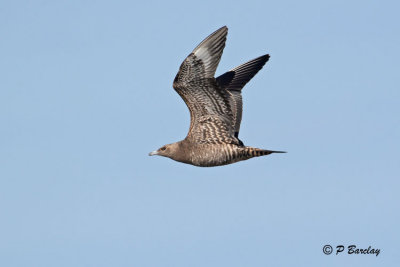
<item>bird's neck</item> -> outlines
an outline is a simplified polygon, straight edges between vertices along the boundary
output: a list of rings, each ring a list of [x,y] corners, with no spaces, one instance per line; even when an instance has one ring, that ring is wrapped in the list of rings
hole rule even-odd
[[[190,163],[191,161],[191,152],[187,141],[186,139],[175,143],[176,144],[175,151],[171,159],[181,162],[186,163]]]

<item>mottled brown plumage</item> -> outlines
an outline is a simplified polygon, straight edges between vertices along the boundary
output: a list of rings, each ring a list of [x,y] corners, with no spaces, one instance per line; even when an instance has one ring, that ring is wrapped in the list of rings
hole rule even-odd
[[[172,86],[185,102],[190,112],[191,120],[188,134],[184,140],[164,146],[148,155],[158,155],[168,157],[177,161],[197,166],[206,167],[225,165],[248,159],[273,153],[285,153],[281,151],[266,150],[245,146],[238,137],[242,115],[242,100],[241,91],[244,86],[264,65],[269,60],[269,55],[264,55],[239,66],[214,79],[215,72],[220,60],[225,44],[228,28],[224,26],[202,41],[182,63]]]

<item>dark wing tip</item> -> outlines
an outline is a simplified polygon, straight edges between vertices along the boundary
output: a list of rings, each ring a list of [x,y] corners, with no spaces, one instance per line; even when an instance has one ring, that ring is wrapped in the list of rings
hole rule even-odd
[[[265,57],[267,61],[269,61],[267,60],[271,57],[270,56],[269,54],[264,54],[266,55],[260,56],[262,57],[260,58]]]
[[[228,30],[229,29],[225,26],[223,26],[212,33],[208,36],[198,45],[197,44],[196,48],[191,52],[194,53],[201,47],[204,47],[213,46],[221,42],[225,43],[226,37]]]
[[[268,54],[264,54],[266,55],[263,55],[255,59],[254,60],[254,61],[258,61],[258,62],[262,63],[263,66],[270,58],[270,55]]]
[[[191,55],[194,55],[196,59],[200,60],[204,66],[205,77],[209,78],[213,78],[217,67],[221,58],[223,50],[225,46],[225,43],[228,29],[225,25],[219,29],[215,31],[206,38],[193,50]]]
[[[245,85],[260,71],[269,59],[271,55],[265,54],[247,62],[216,78],[218,83],[221,87],[226,89],[229,91],[236,91],[240,92]]]

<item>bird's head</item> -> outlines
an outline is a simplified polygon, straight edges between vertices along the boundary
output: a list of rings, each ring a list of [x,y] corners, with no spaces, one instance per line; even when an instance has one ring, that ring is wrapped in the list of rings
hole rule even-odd
[[[171,158],[174,158],[178,152],[179,146],[179,144],[177,143],[171,143],[173,144],[168,144],[163,146],[157,150],[154,151],[149,153],[149,156],[157,155]]]

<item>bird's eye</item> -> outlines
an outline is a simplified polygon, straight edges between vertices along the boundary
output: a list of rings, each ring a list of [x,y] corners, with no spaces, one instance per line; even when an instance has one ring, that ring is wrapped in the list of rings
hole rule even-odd
[[[167,150],[166,149],[165,145],[164,147],[160,148],[161,151]]]

